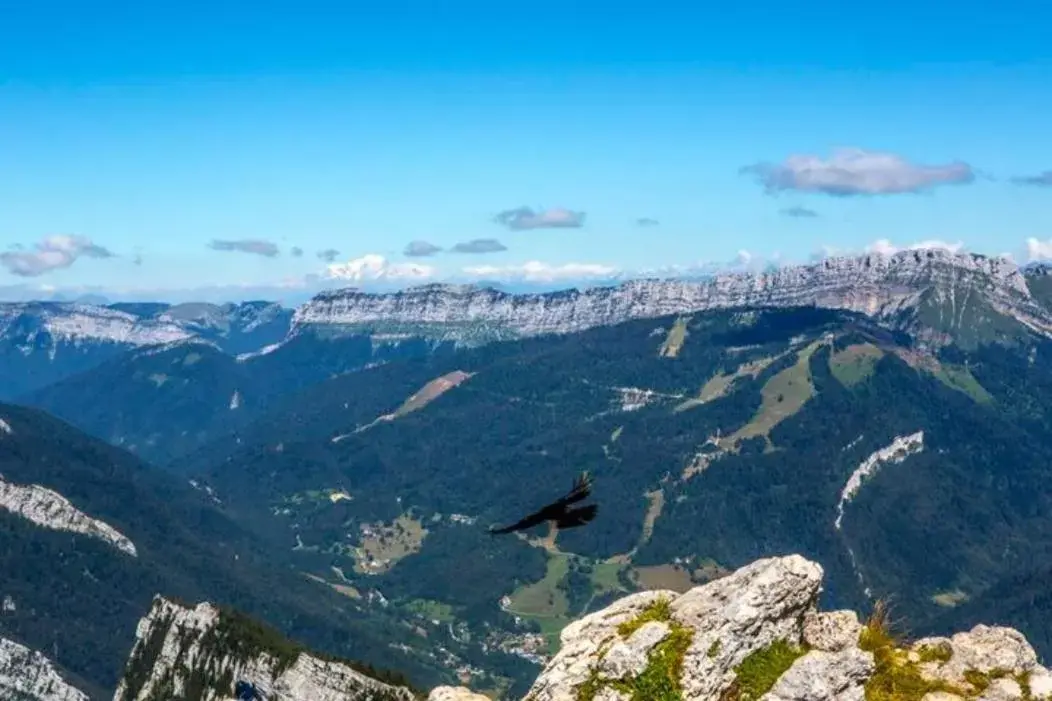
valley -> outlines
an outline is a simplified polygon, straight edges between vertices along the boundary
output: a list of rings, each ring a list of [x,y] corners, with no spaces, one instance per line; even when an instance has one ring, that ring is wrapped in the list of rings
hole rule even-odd
[[[910,252],[895,257],[831,261],[810,268],[698,283],[637,281],[616,287],[528,296],[438,285],[376,295],[336,290],[278,317],[285,326],[236,349],[202,332],[119,350],[61,368],[65,345],[49,361],[52,380],[25,392],[0,413],[0,530],[9,553],[1,566],[26,573],[0,588],[16,602],[18,614],[0,618],[0,631],[45,652],[56,644],[55,620],[27,612],[52,610],[74,621],[55,661],[101,688],[112,688],[135,622],[155,594],[234,605],[323,651],[402,671],[419,685],[453,682],[518,697],[558,651],[564,626],[635,591],[684,592],[762,558],[797,553],[821,563],[825,573],[822,605],[863,610],[889,596],[913,630],[932,633],[1006,615],[1043,651],[1051,652],[1052,627],[1018,605],[1052,552],[1051,425],[1044,409],[1052,386],[1052,313],[1028,290],[1027,273],[987,259]],[[593,475],[598,517],[586,528],[495,537],[486,532],[559,495],[585,469]],[[68,650],[102,627],[114,638],[89,652]],[[54,587],[35,591],[30,582],[53,571]],[[57,603],[68,591],[78,592],[74,606]]]

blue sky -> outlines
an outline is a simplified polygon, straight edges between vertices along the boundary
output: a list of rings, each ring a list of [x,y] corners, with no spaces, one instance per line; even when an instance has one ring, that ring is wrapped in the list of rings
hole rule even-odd
[[[230,296],[315,285],[336,274],[341,282],[466,278],[574,281],[624,271],[738,261],[805,260],[819,251],[859,251],[938,241],[989,254],[1011,253],[1019,260],[1052,254],[1052,44],[1046,39],[1052,8],[1047,2],[889,2],[860,6],[829,2],[715,4],[603,3],[384,2],[381,9],[347,9],[361,3],[244,3],[0,2],[0,289],[92,289],[163,296],[178,290]]]

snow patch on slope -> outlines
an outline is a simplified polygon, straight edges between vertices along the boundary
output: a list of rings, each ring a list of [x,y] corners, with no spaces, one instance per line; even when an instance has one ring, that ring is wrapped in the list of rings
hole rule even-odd
[[[90,517],[79,510],[60,494],[52,490],[39,485],[18,485],[8,482],[0,474],[0,507],[43,527],[55,530],[78,533],[103,541],[132,556],[137,558],[137,551],[132,541],[108,524]]]

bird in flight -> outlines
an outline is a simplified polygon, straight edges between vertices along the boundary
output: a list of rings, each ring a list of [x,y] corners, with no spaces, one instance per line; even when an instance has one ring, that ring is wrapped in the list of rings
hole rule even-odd
[[[597,505],[588,505],[570,509],[570,505],[586,499],[591,494],[591,478],[588,472],[584,472],[576,479],[572,490],[563,497],[515,523],[502,528],[488,530],[493,535],[505,534],[528,529],[549,521],[556,529],[565,529],[585,525],[595,518],[597,511]]]

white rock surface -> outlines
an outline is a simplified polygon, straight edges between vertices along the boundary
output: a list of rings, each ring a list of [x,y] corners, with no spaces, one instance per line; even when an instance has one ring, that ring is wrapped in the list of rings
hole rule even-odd
[[[23,701],[88,701],[88,696],[65,681],[55,668],[52,662],[42,654],[5,638],[0,637],[0,699]]]
[[[819,612],[816,607],[823,574],[820,566],[797,555],[759,560],[727,576],[681,594],[665,591],[632,594],[571,624],[561,633],[562,648],[543,670],[525,697],[526,701],[576,701],[581,686],[589,683],[603,701],[626,701],[630,695],[609,685],[613,679],[630,685],[655,662],[654,651],[667,637],[689,635],[679,680],[683,701],[717,701],[735,697],[739,665],[755,654],[765,654],[775,643],[787,643],[800,654],[756,701],[864,701],[866,685],[877,671],[873,653],[859,648],[863,626],[853,611]],[[1017,679],[1027,678],[1033,701],[1052,701],[1052,674],[1038,663],[1036,653],[1021,633],[1009,628],[980,625],[948,638],[926,638],[893,653],[899,664],[912,666],[912,673],[945,683],[961,693],[930,692],[924,701],[1019,701],[1024,693]],[[618,631],[620,624],[634,620],[660,598],[667,601],[667,615],[651,612],[646,622],[624,638]],[[948,659],[920,663],[924,646],[937,646],[950,655]],[[969,685],[965,672],[984,672],[989,682],[982,691]]]
[[[175,698],[185,692],[187,683],[195,671],[207,671],[208,679],[217,680],[225,676],[234,681],[243,680],[252,684],[270,701],[414,701],[409,689],[387,685],[364,675],[339,662],[324,661],[302,652],[289,667],[282,669],[277,658],[265,652],[244,658],[229,656],[210,648],[207,643],[209,634],[220,624],[221,611],[207,602],[188,609],[161,597],[155,597],[151,610],[138,624],[135,643],[129,659],[129,668],[144,661],[138,657],[149,653],[151,639],[161,639],[155,659],[145,661],[150,667],[150,673],[139,689],[129,688],[127,678],[122,679],[114,696],[114,701],[145,701],[165,687]],[[225,701],[232,697],[233,688],[226,697],[209,688],[202,701]]]
[[[672,622],[692,630],[693,640],[685,653],[682,686],[685,699],[715,699],[734,682],[733,668],[750,654],[779,640],[800,644],[806,616],[814,611],[822,577],[822,567],[799,556],[793,556],[760,560],[730,575],[680,595],[666,591],[633,594],[568,626],[561,635],[562,647],[533,685],[527,698],[533,701],[575,701],[577,687],[589,679],[594,671],[608,674],[615,668],[633,676],[639,669],[637,652],[664,635],[664,627],[643,625],[626,641],[621,640],[616,628],[623,622],[631,620],[659,598],[668,599]],[[607,665],[604,656],[619,650],[615,665]]]
[[[863,701],[865,696],[864,684],[872,674],[875,668],[872,654],[861,650],[855,646],[836,652],[814,650],[799,658],[779,679],[771,690],[761,697],[761,701]]]
[[[826,612],[812,612],[805,616],[803,634],[803,641],[813,649],[829,652],[838,652],[846,648],[856,646],[863,628],[855,611],[843,610]]]
[[[459,687],[441,686],[443,687],[437,687],[431,691],[428,697],[428,701],[491,701],[488,697],[471,691],[471,690]]]
[[[78,533],[106,542],[121,551],[136,558],[138,552],[132,541],[113,527],[82,512],[58,492],[39,485],[17,485],[7,481],[0,474],[0,508],[5,509],[40,526],[50,529]]]

